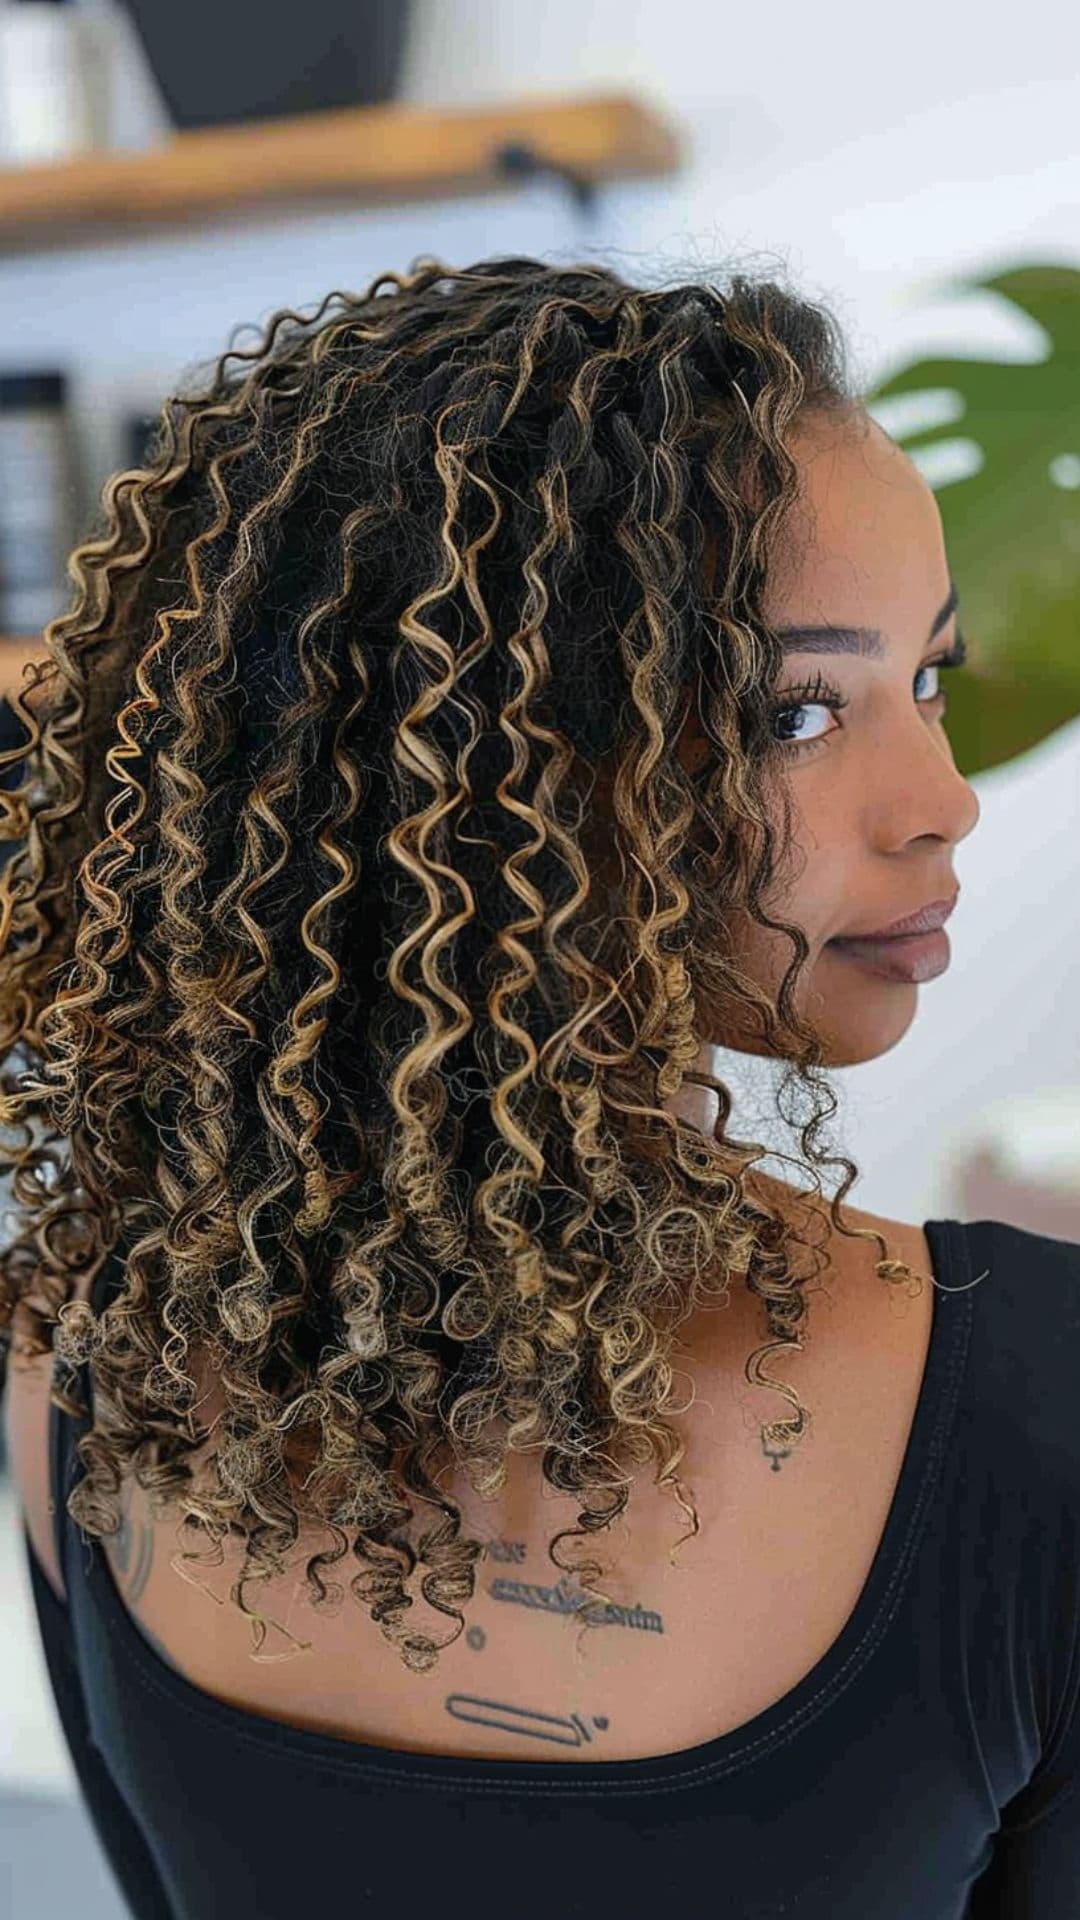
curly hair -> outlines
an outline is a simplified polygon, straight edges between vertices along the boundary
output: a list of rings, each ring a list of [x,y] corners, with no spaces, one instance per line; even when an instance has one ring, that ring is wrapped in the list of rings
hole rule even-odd
[[[443,1644],[408,1627],[409,1580],[462,1631],[482,1550],[437,1474],[450,1459],[484,1498],[503,1486],[510,1451],[540,1450],[544,1479],[582,1509],[548,1546],[613,1525],[644,1463],[699,1529],[669,1408],[677,1327],[743,1274],[777,1347],[798,1349],[805,1302],[791,1262],[799,1226],[747,1177],[765,1147],[730,1137],[731,1093],[694,1067],[712,1004],[741,1001],[815,1107],[800,1133],[807,1162],[846,1169],[829,1211],[839,1232],[887,1243],[839,1214],[858,1170],[817,1139],[838,1102],[821,1073],[822,1043],[793,1004],[808,941],[762,907],[786,841],[770,810],[781,788],[770,693],[783,656],[759,603],[797,470],[784,436],[804,407],[858,412],[836,319],[770,278],[642,289],[605,267],[496,257],[459,270],[426,255],[359,294],[331,292],[310,316],[279,308],[250,351],[232,345],[163,403],[144,466],[112,474],[67,570],[77,589],[11,699],[30,737],[0,761],[27,776],[0,793],[0,840],[18,842],[0,875],[0,1153],[17,1231],[0,1253],[0,1357],[54,1353],[52,1400],[90,1420],[67,1510],[86,1535],[116,1533],[125,1474],[206,1547],[174,1557],[221,1563],[225,1535],[246,1543],[233,1603],[260,1626],[243,1588],[281,1574],[304,1526],[331,1536],[305,1567],[315,1607],[342,1593],[323,1573],[351,1554],[351,1589],[412,1671],[431,1669]],[[734,907],[790,937],[795,954],[774,1000],[740,971],[725,932]],[[689,1079],[719,1097],[711,1136],[661,1107]],[[692,703],[712,749],[706,767],[689,771],[677,748]],[[202,1382],[216,1375],[223,1409],[213,1448],[197,1417]],[[761,1431],[777,1447],[799,1441],[807,1410],[795,1414]],[[601,1569],[577,1566],[585,1624]],[[417,1497],[437,1516],[412,1542]],[[882,1279],[913,1278],[903,1262],[881,1258]],[[100,1313],[86,1296],[106,1262]]]

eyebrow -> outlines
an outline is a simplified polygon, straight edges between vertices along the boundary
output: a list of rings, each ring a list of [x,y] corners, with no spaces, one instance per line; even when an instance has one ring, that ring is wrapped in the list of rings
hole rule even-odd
[[[885,658],[886,644],[880,629],[864,627],[836,627],[829,625],[813,626],[784,626],[773,630],[782,642],[784,652],[845,653],[876,659]],[[931,625],[927,645],[932,641],[958,607],[958,596],[955,584],[950,581],[950,594]]]

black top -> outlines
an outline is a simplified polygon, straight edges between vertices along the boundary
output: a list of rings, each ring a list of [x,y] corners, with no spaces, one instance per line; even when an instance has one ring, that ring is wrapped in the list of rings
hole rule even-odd
[[[992,1221],[926,1221],[935,1285],[931,1342],[908,1447],[878,1551],[853,1612],[826,1654],[785,1697],[722,1737],[655,1759],[592,1761],[586,1722],[552,1723],[561,1746],[576,1734],[582,1760],[544,1763],[421,1755],[293,1728],[210,1697],[165,1663],[126,1611],[99,1543],[70,1521],[65,1498],[82,1470],[75,1456],[76,1423],[50,1407],[58,1551],[70,1604],[59,1605],[26,1543],[48,1668],[85,1803],[133,1914],[141,1920],[295,1920],[333,1899],[353,1916],[431,1913],[459,1898],[475,1916],[512,1914],[515,1919],[702,1911],[739,1920],[1034,1920],[1077,1920],[1080,1900],[1080,1246]],[[701,1644],[702,1686],[708,1685],[709,1647]]]

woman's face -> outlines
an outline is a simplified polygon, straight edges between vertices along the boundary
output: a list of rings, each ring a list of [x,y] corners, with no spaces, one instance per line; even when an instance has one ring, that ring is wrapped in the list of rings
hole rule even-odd
[[[940,515],[932,489],[904,453],[864,412],[851,417],[804,415],[791,440],[801,486],[770,575],[762,611],[773,629],[831,628],[813,637],[793,633],[773,697],[800,703],[777,721],[780,781],[790,800],[793,839],[765,905],[770,915],[800,925],[811,947],[795,997],[800,1013],[824,1037],[826,1065],[847,1065],[874,1059],[895,1047],[915,1017],[919,982],[890,977],[834,944],[838,937],[874,931],[957,892],[952,854],[980,817],[977,796],[956,768],[943,717],[951,675],[932,666],[956,641],[956,620]],[[774,996],[794,956],[791,941],[739,913],[731,930],[740,967]],[[707,1066],[710,1044],[768,1054],[762,1031],[748,1031],[735,1008],[710,1013],[700,1063]],[[712,751],[692,710],[684,745],[693,766]],[[819,674],[845,703],[840,712],[820,703],[820,693],[790,693]],[[922,967],[926,981],[947,964],[947,934],[937,935],[945,959]],[[704,1090],[686,1088],[691,1101]]]

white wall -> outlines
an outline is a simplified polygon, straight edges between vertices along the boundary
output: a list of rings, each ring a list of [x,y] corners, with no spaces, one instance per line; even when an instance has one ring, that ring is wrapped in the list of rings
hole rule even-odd
[[[948,283],[1033,258],[1080,263],[1077,35],[1072,7],[1035,0],[1018,16],[917,1],[884,15],[842,0],[775,11],[622,0],[418,0],[400,97],[416,102],[492,101],[524,92],[632,84],[682,124],[692,151],[685,173],[667,180],[607,187],[586,217],[553,180],[481,199],[369,213],[274,214],[244,227],[206,225],[118,244],[0,260],[0,365],[63,363],[72,369],[89,468],[102,474],[122,459],[118,419],[126,409],[153,408],[183,367],[223,349],[237,323],[262,323],[279,304],[313,305],[333,286],[357,288],[384,267],[403,268],[421,251],[461,262],[508,250],[560,261],[598,257],[642,278],[722,270],[732,252],[750,269],[784,268],[810,297],[827,299],[846,327],[865,387],[911,356],[933,349],[1041,358],[1040,331],[992,299],[955,296]],[[1077,951],[1078,723],[1015,766],[977,779],[983,817],[956,856],[963,897],[950,925],[953,969],[925,988],[912,1032],[883,1060],[835,1076],[844,1098],[844,1143],[864,1172],[853,1199],[871,1209],[920,1220],[954,1205],[942,1161],[947,1145],[988,1100],[1080,1074],[1073,954]],[[124,40],[114,140],[136,146],[165,126],[156,88],[123,15],[114,15]],[[770,1067],[753,1063],[759,1090]]]

